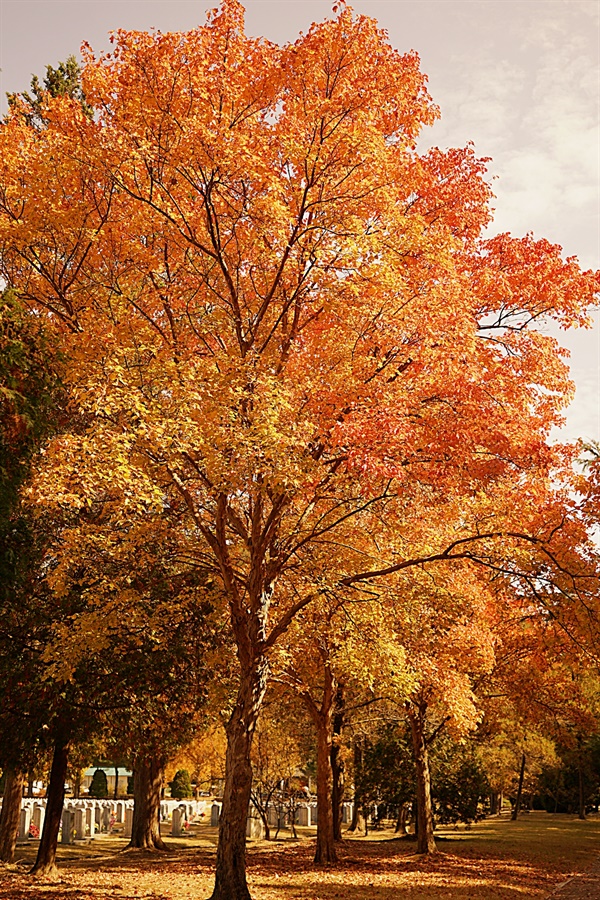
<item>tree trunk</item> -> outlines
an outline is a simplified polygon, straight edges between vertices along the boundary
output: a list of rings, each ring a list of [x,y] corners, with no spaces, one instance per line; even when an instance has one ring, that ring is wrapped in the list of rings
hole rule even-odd
[[[127,849],[164,850],[167,849],[160,835],[160,801],[163,778],[164,761],[155,755],[136,758],[134,769],[134,803],[131,838]]]
[[[342,757],[340,744],[342,730],[344,722],[344,702],[342,685],[336,690],[333,720],[333,739],[331,749],[332,789],[332,809],[334,841],[342,841],[342,829],[345,771],[344,761]]]
[[[331,756],[332,744],[330,727],[331,715],[320,715],[317,727],[317,807],[318,811],[317,826],[317,842],[314,860],[315,864],[329,864],[337,862],[337,855],[335,846],[334,825],[332,806],[332,787],[333,779],[331,763]]]
[[[115,766],[115,783],[114,788],[113,799],[116,801],[118,798],[119,775],[119,770],[118,766]]]
[[[436,848],[433,827],[433,814],[429,765],[427,744],[425,737],[425,721],[427,709],[426,703],[408,705],[407,710],[411,728],[414,758],[415,762],[417,787],[417,853],[430,854],[436,852]]]
[[[62,737],[56,739],[54,749],[50,778],[47,791],[47,801],[43,828],[36,861],[30,873],[46,876],[55,876],[58,872],[56,865],[56,856],[58,837],[63,810],[65,791],[65,782],[68,764],[69,742]]]
[[[7,767],[2,807],[0,815],[0,860],[9,863],[13,862],[18,833],[24,780],[24,772],[17,768]]]
[[[236,705],[226,728],[227,742],[225,782],[222,809],[219,824],[219,837],[217,853],[215,886],[210,900],[251,900],[246,880],[246,864],[245,860],[247,820],[252,786],[251,746],[266,687],[268,664],[264,656],[257,655],[251,660],[241,659],[241,673]]]
[[[349,829],[350,832],[355,832],[358,827],[361,803],[361,799],[359,785],[362,770],[363,756],[363,752],[361,742],[355,737],[353,744],[354,795],[352,819]]]
[[[260,813],[264,829],[264,836],[266,841],[271,841],[271,835],[270,826],[268,822],[268,812]]]
[[[405,802],[400,805],[396,826],[394,831],[403,835],[407,835],[407,819],[410,803]]]
[[[579,793],[579,804],[578,817],[581,821],[586,819],[585,804],[585,797],[583,775],[581,758],[580,754],[578,761],[578,771]]]
[[[517,820],[520,811],[522,798],[522,792],[525,769],[526,759],[525,753],[523,751],[522,757],[519,778],[517,795],[515,805],[511,817],[513,821]]]
[[[333,780],[331,760],[332,752],[332,725],[336,688],[335,679],[327,658],[326,649],[321,649],[324,667],[323,682],[323,691],[321,703],[317,705],[307,689],[301,695],[315,725],[317,744],[317,840],[314,860],[315,864],[326,865],[337,862],[337,854],[335,846],[332,804],[332,786]]]
[[[490,797],[490,816],[494,816],[498,814],[498,796],[499,796],[497,792],[491,792]]]

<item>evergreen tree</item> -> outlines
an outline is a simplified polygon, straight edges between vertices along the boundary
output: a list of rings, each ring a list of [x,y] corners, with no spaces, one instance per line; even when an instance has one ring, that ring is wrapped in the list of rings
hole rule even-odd
[[[108,797],[108,785],[106,773],[103,769],[97,768],[94,773],[89,790],[89,796],[94,798],[101,799]]]
[[[172,798],[179,799],[183,799],[192,797],[193,793],[190,775],[188,771],[183,769],[177,771],[173,779],[169,784]]]

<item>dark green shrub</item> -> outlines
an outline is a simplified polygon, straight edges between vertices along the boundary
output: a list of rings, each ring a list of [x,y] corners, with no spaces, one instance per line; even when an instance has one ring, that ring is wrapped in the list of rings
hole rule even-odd
[[[182,799],[191,798],[193,794],[190,775],[187,770],[178,770],[169,785],[172,799]]]
[[[89,796],[94,798],[101,799],[108,797],[108,789],[107,776],[103,769],[99,768],[95,770],[89,790]]]

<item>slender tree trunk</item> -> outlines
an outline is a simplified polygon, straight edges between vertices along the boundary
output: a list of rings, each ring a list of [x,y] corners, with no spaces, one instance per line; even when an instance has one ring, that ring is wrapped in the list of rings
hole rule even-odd
[[[116,801],[118,798],[119,775],[119,770],[118,766],[115,766],[115,783],[114,788],[113,799]]]
[[[28,778],[27,797],[32,799],[34,795],[34,777],[33,772],[30,771],[28,774]]]
[[[578,775],[579,797],[579,804],[578,817],[581,821],[586,819],[585,804],[585,797],[583,775],[581,758],[580,754],[578,761]]]
[[[491,792],[490,797],[490,816],[494,816],[498,814],[498,792]]]
[[[271,839],[271,834],[268,819],[269,810],[272,806],[271,801],[272,794],[269,794],[267,798],[263,801],[261,795],[256,793],[251,793],[251,802],[258,813],[263,824],[265,840],[270,841]]]
[[[334,825],[332,806],[332,784],[331,751],[332,745],[328,717],[320,717],[317,729],[317,806],[318,810],[317,827],[317,842],[314,860],[315,864],[329,864],[337,862],[337,854],[335,846]]]
[[[335,846],[332,804],[332,790],[333,778],[331,761],[332,749],[332,726],[336,688],[335,679],[327,658],[326,650],[321,650],[324,667],[323,690],[321,704],[317,705],[308,691],[304,691],[301,695],[314,722],[317,741],[317,840],[314,860],[315,864],[326,865],[337,862],[337,854]]]
[[[407,706],[408,715],[411,727],[414,758],[415,762],[417,787],[417,853],[430,854],[436,852],[433,825],[433,814],[429,765],[427,744],[425,737],[425,723],[427,708],[426,703],[420,703]]]
[[[24,781],[24,772],[16,767],[7,767],[2,806],[0,817],[0,860],[9,863],[13,862],[19,827],[20,815]]]
[[[69,741],[59,736],[55,742],[52,766],[47,792],[47,801],[43,828],[36,861],[31,873],[46,876],[53,876],[57,874],[56,859],[57,846],[64,801],[69,748]]]
[[[511,817],[512,821],[516,821],[520,812],[522,797],[522,792],[526,761],[526,756],[523,751],[521,762],[517,794],[515,805]]]
[[[266,812],[264,813],[262,812],[260,813],[263,824],[264,830],[264,836],[266,841],[271,841],[271,835],[270,826],[268,822],[268,816]]]
[[[251,746],[267,683],[268,665],[265,657],[258,655],[251,659],[242,658],[240,680],[236,705],[226,728],[227,742],[225,783],[222,809],[219,824],[219,837],[217,853],[215,886],[210,900],[250,900],[250,894],[247,886],[245,861],[247,820],[252,786]]]
[[[331,749],[332,789],[332,808],[334,841],[342,841],[342,828],[345,775],[345,769],[340,747],[341,735],[344,722],[344,704],[343,689],[340,684],[335,694],[335,701],[333,719],[333,739]]]
[[[407,827],[407,821],[408,811],[410,804],[407,802],[405,802],[400,805],[399,810],[398,817],[395,829],[395,832],[404,835],[408,834]]]
[[[361,801],[359,785],[362,771],[363,757],[363,751],[361,741],[355,737],[353,744],[353,759],[354,781],[354,794],[352,820],[349,829],[350,832],[355,832],[358,827],[359,821]]]
[[[135,762],[134,773],[134,803],[131,838],[127,849],[165,850],[166,848],[160,834],[160,802],[163,777],[164,761],[157,756],[150,756],[138,757]]]

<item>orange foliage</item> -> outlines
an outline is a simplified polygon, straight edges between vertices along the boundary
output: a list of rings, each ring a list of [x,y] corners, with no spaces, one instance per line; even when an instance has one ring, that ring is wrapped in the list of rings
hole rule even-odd
[[[114,515],[127,542],[130,518],[173,510],[183,551],[217,579],[227,600],[241,674],[239,701],[228,727],[229,741],[247,753],[266,682],[269,651],[301,609],[324,591],[361,572],[394,568],[400,559],[452,558],[482,532],[504,536],[494,559],[511,554],[525,534],[542,545],[557,532],[538,520],[551,495],[558,456],[546,442],[573,390],[556,341],[537,327],[546,316],[566,326],[584,322],[600,281],[544,240],[482,236],[490,215],[484,163],[469,149],[417,153],[418,132],[437,117],[415,52],[399,54],[373,20],[340,6],[336,15],[282,48],[244,35],[243,8],[237,0],[224,0],[205,25],[185,33],[115,32],[112,52],[97,59],[88,47],[81,79],[92,117],[68,98],[48,98],[44,130],[34,131],[16,108],[0,130],[0,265],[5,280],[62,334],[69,390],[78,426],[49,445],[34,495],[37,503],[92,512],[63,537],[71,555],[90,529],[106,541]],[[439,520],[422,541],[417,523],[433,511]]]

